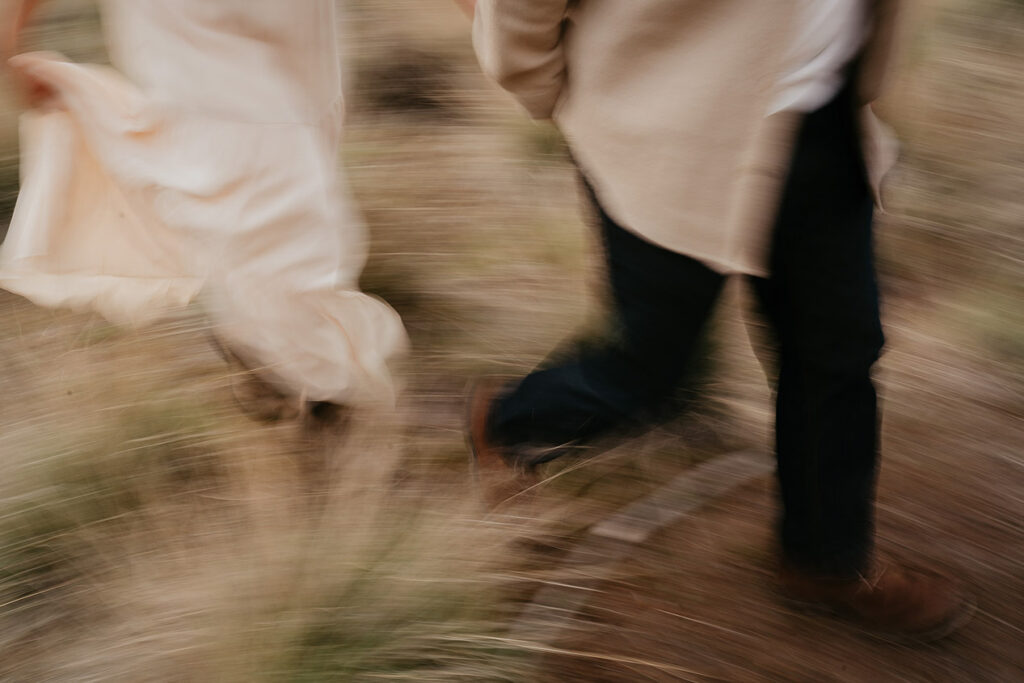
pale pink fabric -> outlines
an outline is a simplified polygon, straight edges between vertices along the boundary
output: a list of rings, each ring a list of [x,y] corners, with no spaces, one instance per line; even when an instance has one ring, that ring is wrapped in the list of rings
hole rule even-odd
[[[357,403],[394,397],[389,362],[407,343],[399,317],[388,305],[358,291],[358,277],[365,261],[365,234],[338,173],[337,151],[343,112],[332,0],[285,2],[274,0],[106,0],[104,17],[114,68],[69,63],[57,55],[33,53],[15,57],[10,65],[49,85],[58,96],[44,108],[24,114],[22,125],[22,189],[0,258],[0,285],[45,306],[94,310],[117,324],[141,325],[203,293],[219,336],[282,388],[307,399]]]

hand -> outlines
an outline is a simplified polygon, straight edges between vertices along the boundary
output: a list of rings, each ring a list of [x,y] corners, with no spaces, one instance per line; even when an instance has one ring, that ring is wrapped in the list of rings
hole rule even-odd
[[[26,107],[33,108],[39,108],[55,97],[55,92],[49,85],[22,70],[9,68],[8,73],[16,91]]]
[[[27,105],[33,107],[38,106],[53,96],[53,91],[49,86],[20,70],[11,68],[8,61],[20,52],[21,33],[35,10],[38,0],[0,0],[0,16],[5,26],[0,35],[0,68],[9,76],[18,92]]]
[[[0,34],[0,62],[0,68],[7,68],[7,61],[16,54],[18,53],[19,40],[21,27],[14,17],[9,16],[10,8],[6,8],[0,15],[0,19],[3,23],[3,28]]]
[[[476,0],[455,0],[456,5],[465,13],[468,17],[473,18],[475,11]]]
[[[21,33],[28,22],[39,0],[0,0],[0,20],[4,27],[0,35],[0,57],[5,64],[8,59],[18,53]]]

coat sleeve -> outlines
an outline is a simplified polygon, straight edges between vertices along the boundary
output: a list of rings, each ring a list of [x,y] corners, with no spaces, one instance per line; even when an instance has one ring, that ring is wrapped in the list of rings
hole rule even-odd
[[[565,80],[565,64],[562,41],[563,29],[569,0],[477,0],[473,32],[473,44],[483,71],[516,97],[520,104],[536,119],[550,118],[564,86]]]

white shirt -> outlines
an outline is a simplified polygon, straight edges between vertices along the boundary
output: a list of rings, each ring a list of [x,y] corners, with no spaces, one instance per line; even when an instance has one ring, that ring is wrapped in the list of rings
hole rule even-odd
[[[784,111],[811,112],[827,103],[838,91],[843,83],[843,69],[862,47],[868,33],[867,16],[864,0],[798,0],[796,19],[790,45],[786,53],[783,71],[777,85],[778,91],[769,108],[768,115]]]

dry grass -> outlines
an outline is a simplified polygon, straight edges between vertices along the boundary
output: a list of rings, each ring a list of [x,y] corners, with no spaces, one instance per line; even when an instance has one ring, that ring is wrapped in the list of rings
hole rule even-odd
[[[516,656],[481,639],[500,628],[501,569],[510,568],[510,543],[526,531],[523,524],[482,519],[474,500],[436,489],[428,496],[401,478],[406,454],[394,413],[358,413],[343,442],[331,444],[333,469],[311,482],[301,461],[323,446],[289,424],[263,427],[252,424],[235,412],[229,397],[227,371],[201,340],[202,318],[190,315],[140,334],[108,336],[95,320],[81,317],[7,311],[19,328],[3,340],[7,359],[16,358],[0,445],[7,471],[0,492],[0,651],[19,654],[0,659],[3,680],[361,680],[368,679],[457,680],[475,671],[492,680],[514,680]]]
[[[956,343],[982,356],[993,355],[1020,368],[1024,353],[1024,310],[1019,304],[1024,294],[1021,282],[1024,248],[1020,227],[1024,171],[1024,94],[1019,75],[1024,49],[1024,6],[1011,0],[928,2],[931,12],[921,14],[926,23],[913,44],[907,66],[884,108],[903,141],[903,161],[889,186],[889,214],[879,225],[882,261],[892,291],[918,302]]]
[[[259,426],[240,417],[229,396],[227,371],[206,344],[203,315],[193,310],[141,333],[121,333],[90,316],[40,311],[11,296],[0,297],[0,356],[6,387],[0,406],[0,454],[7,469],[0,490],[0,674],[4,680],[530,680],[532,643],[510,643],[500,637],[523,586],[538,578],[523,539],[540,539],[554,557],[584,525],[708,455],[764,439],[767,395],[733,303],[716,326],[717,372],[701,411],[592,461],[568,463],[553,478],[532,519],[483,516],[467,496],[460,409],[464,383],[473,374],[526,372],[578,325],[596,326],[603,318],[591,239],[579,210],[573,173],[556,132],[529,123],[475,71],[464,24],[445,0],[347,3],[350,114],[343,160],[374,241],[363,285],[391,301],[407,321],[415,348],[403,371],[407,397],[395,411],[358,414],[353,431],[333,446],[331,474],[311,487],[306,460],[324,446],[292,425]],[[924,362],[899,344],[910,329],[944,350],[936,367],[969,359],[988,373],[964,377],[978,383],[997,376],[1008,394],[1019,385],[1024,327],[1020,314],[1021,89],[1018,80],[1022,25],[1020,4],[1005,0],[931,1],[930,24],[888,109],[907,144],[880,234],[897,349],[887,364],[897,382],[922,375],[900,370]],[[80,0],[60,0],[36,41],[66,48],[74,58],[103,59],[93,13]],[[0,204],[13,196],[16,153],[13,109],[0,100]],[[897,421],[916,413],[908,386],[892,393]]]

